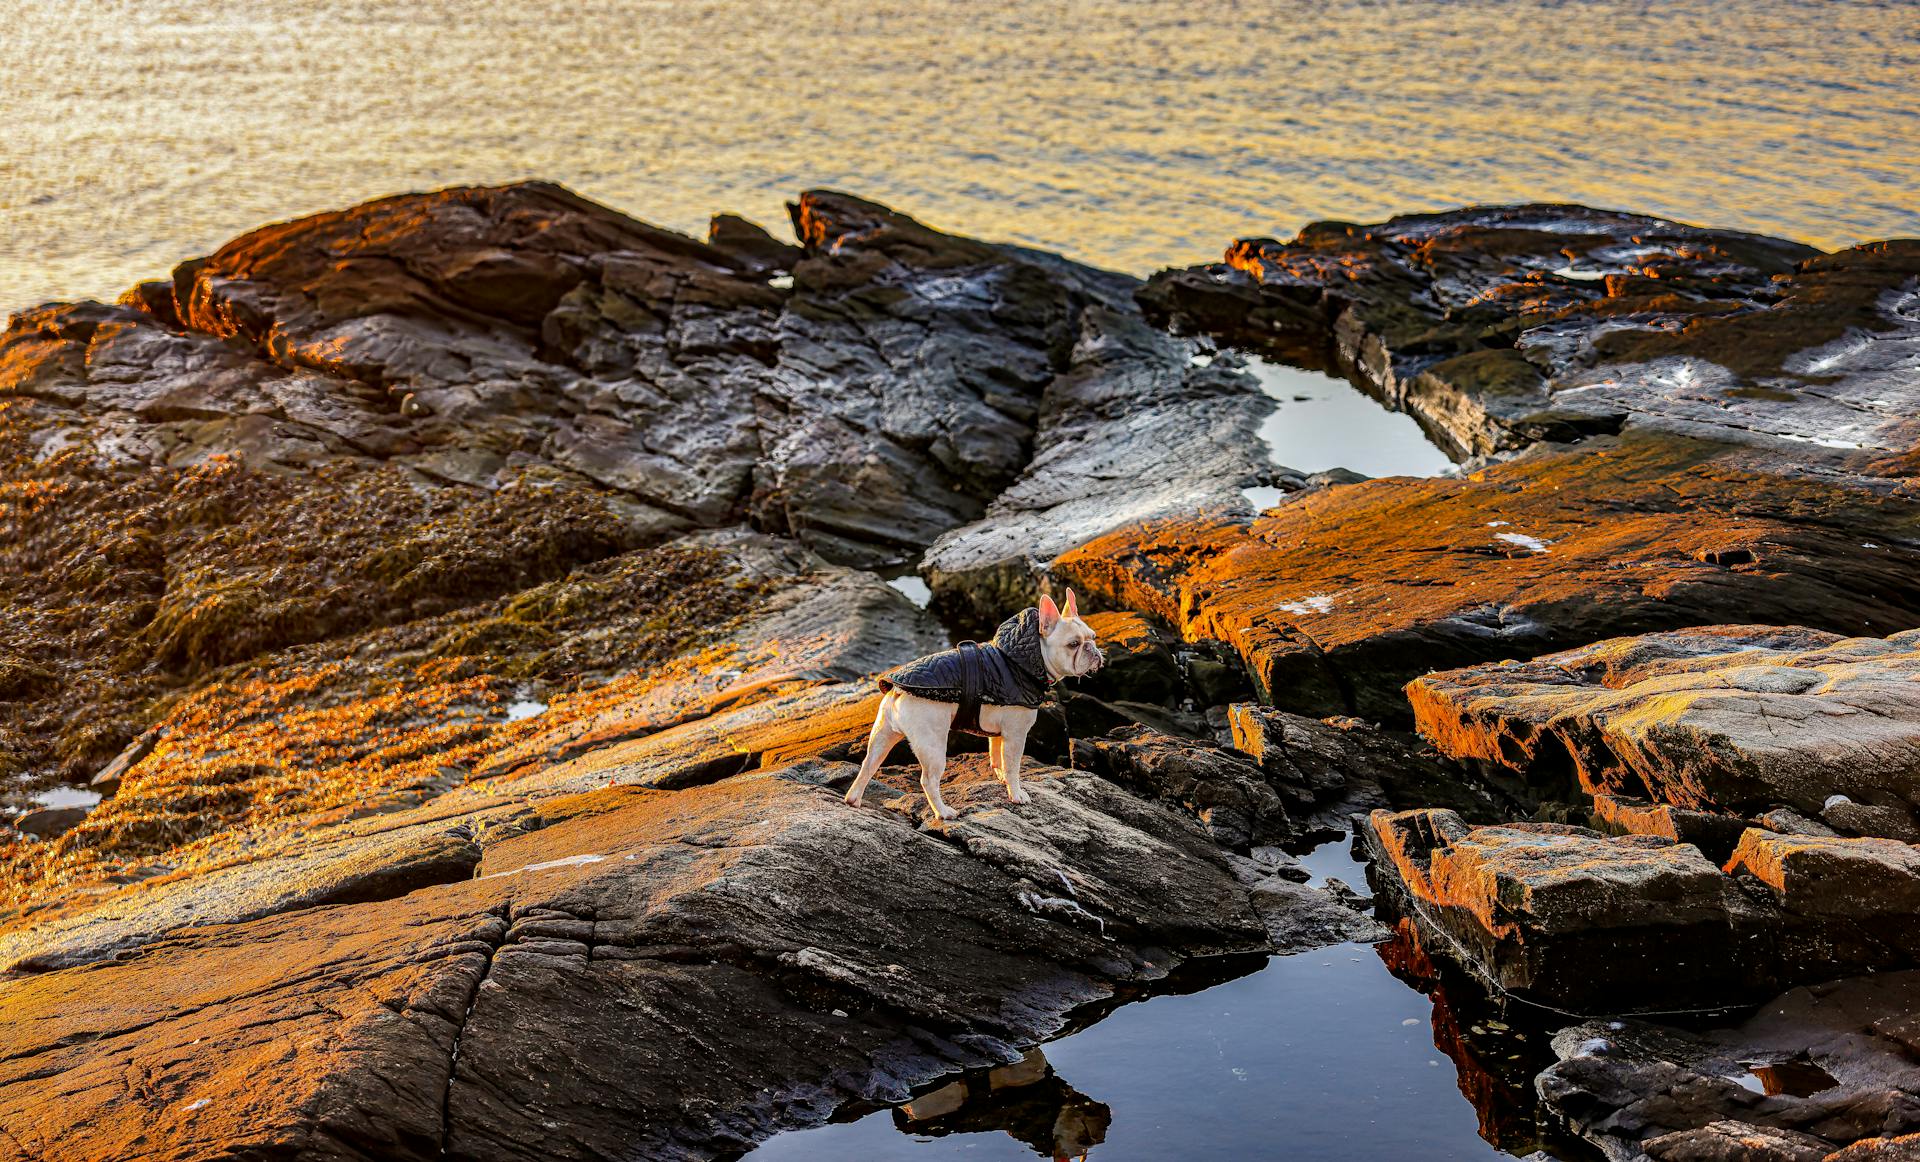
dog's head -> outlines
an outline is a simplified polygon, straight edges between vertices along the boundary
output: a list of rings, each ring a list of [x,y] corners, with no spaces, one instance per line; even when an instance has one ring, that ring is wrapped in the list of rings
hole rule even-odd
[[[1040,632],[1042,636],[1042,654],[1050,678],[1081,677],[1098,670],[1104,663],[1104,657],[1097,645],[1095,632],[1079,617],[1075,593],[1068,589],[1064,609],[1056,605],[1050,596],[1043,595],[1038,603]]]

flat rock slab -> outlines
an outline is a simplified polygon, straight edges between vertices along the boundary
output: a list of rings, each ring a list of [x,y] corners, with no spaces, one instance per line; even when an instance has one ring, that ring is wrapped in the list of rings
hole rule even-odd
[[[1506,662],[1422,676],[1407,687],[1419,730],[1449,756],[1486,762],[1542,782],[1571,777],[1589,794],[1624,795],[1699,813],[1752,817],[1784,805],[1845,832],[1920,840],[1920,632],[1853,638],[1801,628],[1748,625],[1707,627],[1608,640],[1524,662]]]
[[[0,1104],[11,1158],[45,1147],[88,1158],[200,1158],[233,1151],[332,1158],[697,1157],[743,1147],[776,1128],[817,1122],[847,1099],[894,1100],[946,1069],[1010,1061],[1078,1006],[1161,977],[1186,958],[1269,948],[1268,926],[1221,853],[1191,821],[1088,775],[1036,769],[1029,806],[1011,807],[976,759],[957,760],[950,799],[963,813],[945,828],[928,827],[914,798],[876,786],[869,809],[849,809],[825,783],[852,775],[851,766],[815,765],[676,792],[621,788],[549,803],[536,829],[502,828],[484,835],[475,877],[373,902],[314,907],[234,924],[182,930],[121,959],[0,982],[9,1020],[0,1036]]]

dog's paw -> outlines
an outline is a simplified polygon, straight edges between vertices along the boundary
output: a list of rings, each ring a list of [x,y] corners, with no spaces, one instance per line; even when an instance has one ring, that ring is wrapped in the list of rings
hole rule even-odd
[[[843,796],[843,802],[850,806],[855,807],[861,806],[863,796],[858,794],[850,793]]]
[[[944,822],[954,820],[959,817],[959,812],[949,808],[941,808],[936,813],[938,818]]]
[[[1017,804],[1025,804],[1031,801],[1030,795],[1023,789],[1022,790],[1009,792],[1008,798],[1010,802]]]

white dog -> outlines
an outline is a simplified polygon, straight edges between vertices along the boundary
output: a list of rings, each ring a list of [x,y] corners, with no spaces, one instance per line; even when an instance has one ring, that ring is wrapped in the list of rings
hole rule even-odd
[[[880,676],[884,695],[869,737],[863,766],[844,799],[858,807],[867,786],[889,752],[905,737],[922,769],[921,785],[930,808],[943,821],[957,817],[940,795],[951,728],[988,737],[990,763],[1014,804],[1030,801],[1019,780],[1026,739],[1051,686],[1064,677],[1091,674],[1105,662],[1093,631],[1079,616],[1075,594],[1068,589],[1064,611],[1047,596],[1001,625],[989,645],[966,642],[958,648],[919,659]]]

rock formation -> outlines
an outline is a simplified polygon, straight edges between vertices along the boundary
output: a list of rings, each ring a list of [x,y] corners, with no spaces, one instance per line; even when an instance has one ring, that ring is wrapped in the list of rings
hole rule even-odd
[[[1610,640],[1538,658],[1423,676],[1408,687],[1418,729],[1451,757],[1484,761],[1538,782],[1572,779],[1586,794],[1636,798],[1667,806],[1665,827],[1716,815],[1754,817],[1784,806],[1844,833],[1920,841],[1920,653],[1920,633],[1854,638],[1792,627],[1713,626]]]
[[[863,812],[838,802],[878,698],[870,675],[945,644],[948,631],[863,567],[905,561],[947,530],[984,516],[1063,547],[1146,515],[1199,511],[1270,475],[1255,427],[1272,406],[1248,378],[1141,320],[1130,280],[1028,251],[958,239],[846,194],[807,193],[793,209],[798,247],[724,216],[706,243],[660,230],[548,185],[403,196],[259,230],[112,304],[55,304],[19,314],[0,341],[0,520],[12,634],[0,646],[0,766],[9,777],[93,783],[108,799],[44,840],[1,830],[0,1001],[9,1015],[0,1084],[5,1151],[91,1158],[256,1154],[325,1157],[713,1157],[856,1102],[896,1102],[949,1071],[1011,1063],[1081,1008],[1149,990],[1187,959],[1307,948],[1376,931],[1349,903],[1225,851],[1181,811],[1090,774],[1035,768],[1035,803],[1012,810],[974,757],[948,775],[960,821],[937,827],[912,795],[877,788]],[[1193,680],[1144,623],[1134,680],[1068,701],[1074,720],[1207,728],[1187,690],[1223,700],[1245,687],[1206,669]],[[995,616],[1031,599],[1036,578],[1012,548],[967,575],[998,580],[945,590],[954,617]],[[1117,503],[1146,478],[1124,443],[1157,415],[1158,489],[1143,509]]]
[[[1536,1083],[1543,1109],[1619,1158],[1897,1158],[1920,1123],[1905,980],[1920,962],[1913,677],[1920,248],[1892,241],[1825,256],[1793,243],[1572,207],[1489,207],[1235,243],[1226,262],[1138,281],[1031,250],[954,237],[852,195],[813,190],[793,205],[794,244],[727,214],[699,241],[534,183],[403,196],[260,229],[110,303],[49,304],[15,316],[0,346],[0,769],[9,803],[67,782],[107,797],[0,828],[0,1157],[705,1158],[875,1104],[927,1134],[992,1125],[1056,1151],[1099,1143],[1107,1110],[1050,1075],[1033,1045],[1190,967],[1384,937],[1476,969],[1496,1006],[1537,1002],[1604,1015],[1775,1002],[1798,1026],[1568,1028]],[[958,752],[946,792],[960,819],[930,820],[906,767],[887,767],[863,811],[839,802],[878,700],[871,675],[990,625],[1060,582],[1076,584],[1114,658],[1035,729],[1032,804],[1008,805],[981,757]],[[1465,465],[1435,479],[1305,476],[1272,463],[1257,429],[1276,407],[1221,341],[1338,371],[1419,420]],[[1341,831],[1364,810],[1381,913],[1351,889],[1311,887],[1293,852]],[[1532,1090],[1467,1068],[1479,1028],[1434,1021],[1495,1128]],[[930,584],[931,613],[881,580],[907,567]],[[1257,515],[1246,488],[1291,490]],[[1838,1091],[1791,1094],[1816,1068]]]
[[[1785,988],[1857,973],[1920,967],[1920,931],[1910,921],[1920,905],[1920,848],[1886,839],[1788,835],[1748,828],[1724,867],[1706,858],[1697,846],[1654,835],[1607,836],[1578,826],[1527,822],[1471,827],[1449,810],[1375,811],[1363,835],[1376,860],[1375,868],[1406,911],[1445,936],[1453,952],[1503,991],[1555,1008],[1590,1014],[1707,1009],[1755,1003]]]

